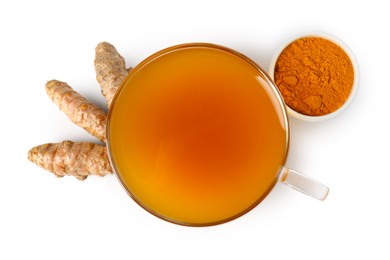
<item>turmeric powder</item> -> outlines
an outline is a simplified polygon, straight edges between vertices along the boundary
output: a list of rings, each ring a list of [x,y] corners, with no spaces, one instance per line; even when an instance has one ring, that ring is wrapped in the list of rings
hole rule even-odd
[[[334,112],[344,104],[348,98],[354,82],[354,71],[352,63],[349,57],[343,49],[332,41],[318,37],[307,37],[296,40],[284,49],[278,58],[275,67],[274,76],[275,82],[279,89],[283,97],[286,104],[292,109],[300,113],[311,116],[319,116],[328,114]]]

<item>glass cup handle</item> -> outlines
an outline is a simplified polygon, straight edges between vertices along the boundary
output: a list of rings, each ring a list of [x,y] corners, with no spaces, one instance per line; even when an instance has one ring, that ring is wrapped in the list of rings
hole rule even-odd
[[[280,181],[290,187],[312,197],[321,201],[325,200],[329,192],[329,188],[325,185],[295,170],[287,168],[283,168],[280,177]]]

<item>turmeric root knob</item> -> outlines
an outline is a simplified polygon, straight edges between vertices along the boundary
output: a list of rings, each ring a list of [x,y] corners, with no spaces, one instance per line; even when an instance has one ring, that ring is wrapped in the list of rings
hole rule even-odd
[[[59,143],[50,143],[37,146],[32,148],[28,153],[28,159],[44,169],[50,171],[58,177],[62,177],[66,175],[73,176],[80,180],[84,180],[90,175],[104,176],[113,172],[108,159],[107,151],[105,146],[91,143],[66,141]]]
[[[128,73],[125,62],[124,58],[118,53],[114,46],[107,42],[102,42],[97,45],[95,50],[96,54],[94,64],[95,65],[96,77],[97,80],[101,86],[102,92],[106,100],[108,109],[117,90],[126,77]]]
[[[83,128],[88,132],[98,138],[100,141],[105,142],[106,140],[105,136],[106,126],[106,113],[94,104],[88,101],[78,93],[71,88],[67,83],[55,80],[47,81],[46,87],[46,91],[48,95],[52,100],[68,117],[72,122]]]

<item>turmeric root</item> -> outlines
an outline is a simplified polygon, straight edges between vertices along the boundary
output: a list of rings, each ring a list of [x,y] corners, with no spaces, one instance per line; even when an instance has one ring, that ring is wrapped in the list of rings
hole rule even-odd
[[[104,176],[113,172],[109,162],[106,147],[102,145],[90,143],[64,141],[60,143],[50,143],[37,146],[32,148],[28,153],[28,159],[44,169],[53,173],[58,177],[62,177],[66,175],[75,176],[77,179],[82,180],[86,179],[90,175]]]
[[[124,80],[128,73],[125,62],[124,58],[118,53],[114,46],[107,42],[102,42],[97,45],[95,50],[96,54],[94,63],[95,67],[96,74],[96,78],[100,85],[101,85],[102,93],[106,100],[108,108],[110,107],[113,98],[118,88]]]
[[[47,81],[46,87],[46,91],[48,95],[53,101],[69,118],[72,122],[78,125],[83,128],[88,132],[98,138],[100,141],[105,142],[106,140],[105,136],[106,126],[106,113],[98,107],[92,103],[88,101],[78,93],[71,88],[67,83],[55,80]]]
[[[28,153],[28,159],[44,169],[50,171],[60,178],[66,175],[73,176],[80,180],[84,180],[90,175],[104,176],[113,172],[109,162],[106,147],[102,145],[80,142],[64,141],[60,143],[50,143],[37,146],[31,149]],[[101,141],[105,143],[106,113],[96,106],[88,101],[75,91],[66,83],[55,80],[52,80],[46,83],[46,90],[48,95],[59,108],[69,117],[71,121],[85,129],[91,134],[97,137]],[[127,75],[131,68],[126,69],[124,59],[110,43],[102,42],[96,48],[95,68],[97,76],[97,79],[101,86],[103,95],[104,95],[109,108],[113,97],[118,88]]]

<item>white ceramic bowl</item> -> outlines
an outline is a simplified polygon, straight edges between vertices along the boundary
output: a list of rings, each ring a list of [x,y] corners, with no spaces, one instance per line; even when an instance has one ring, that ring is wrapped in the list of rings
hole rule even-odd
[[[356,93],[358,87],[360,74],[357,61],[355,57],[347,45],[340,40],[335,37],[325,33],[318,32],[316,33],[310,33],[298,36],[288,41],[280,47],[273,57],[269,68],[268,73],[272,80],[274,81],[274,72],[276,63],[280,55],[286,47],[295,41],[302,38],[313,37],[317,37],[325,39],[330,41],[341,47],[343,49],[350,59],[353,67],[354,73],[354,80],[351,91],[348,98],[342,106],[336,110],[328,114],[320,116],[311,116],[300,113],[292,109],[286,105],[288,114],[292,117],[307,121],[315,122],[324,120],[335,117],[345,110],[351,102]]]

